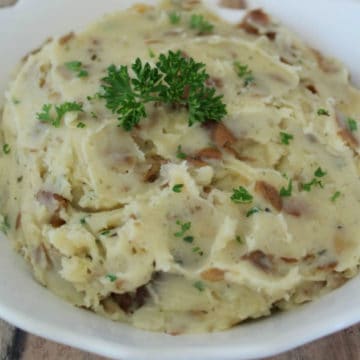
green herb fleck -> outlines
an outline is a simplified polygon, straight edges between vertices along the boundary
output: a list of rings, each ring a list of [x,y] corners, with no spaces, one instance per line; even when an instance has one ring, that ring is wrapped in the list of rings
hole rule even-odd
[[[233,189],[233,193],[231,197],[231,200],[235,203],[239,203],[244,204],[251,203],[253,199],[253,196],[243,187],[241,186],[237,189]]]
[[[346,119],[347,125],[348,127],[351,132],[357,131],[358,127],[357,125],[357,121],[352,118],[350,118],[350,117]]]
[[[181,19],[181,14],[175,11],[171,11],[173,12],[168,13],[169,20],[171,24],[175,25],[180,23]]]
[[[9,154],[11,151],[10,145],[6,143],[6,144],[3,145],[3,153],[5,154]]]
[[[234,65],[235,72],[237,73],[238,77],[242,78],[244,80],[244,84],[245,88],[247,86],[255,80],[254,75],[253,77],[253,72],[249,69],[248,65],[243,64],[238,61],[234,61],[233,65]]]
[[[64,115],[69,112],[83,112],[82,104],[74,102],[65,102],[65,103],[58,105],[55,106],[56,117],[51,116],[50,111],[51,113],[52,105],[50,104],[44,104],[41,112],[36,114],[37,115],[37,119],[43,122],[52,124],[55,127],[60,127],[61,121]]]
[[[331,197],[330,199],[333,203],[334,202],[340,197],[341,193],[340,191],[336,191]]]
[[[326,175],[327,173],[320,168],[322,167],[319,167],[314,173],[315,176],[318,177],[322,177]]]
[[[190,19],[190,28],[198,30],[200,34],[208,33],[212,32],[212,31],[214,27],[211,23],[206,20],[203,15],[193,14]]]
[[[246,213],[246,217],[249,217],[256,213],[260,212],[262,210],[256,207],[254,207],[252,208]]]
[[[105,230],[101,232],[100,235],[105,236],[110,234],[110,230]]]
[[[317,115],[322,116],[330,116],[329,111],[325,109],[321,108],[319,108],[317,112]]]
[[[10,230],[10,225],[9,220],[7,215],[5,215],[4,217],[3,215],[3,220],[1,224],[0,225],[0,231],[4,233],[6,235],[7,235],[9,228]]]
[[[210,120],[219,122],[227,113],[226,106],[222,101],[223,95],[216,95],[216,89],[206,85],[206,81],[209,77],[205,69],[205,64],[196,62],[191,58],[185,58],[180,51],[174,52],[170,51],[166,54],[161,54],[156,65],[152,66],[148,63],[143,64],[138,57],[131,67],[134,78],[130,77],[128,67],[123,65],[118,68],[112,64],[107,70],[107,76],[102,79],[102,93],[98,95],[106,101],[106,107],[118,116],[119,125],[126,131],[131,131],[140,121],[147,116],[145,104],[151,102],[158,102],[167,105],[182,105],[188,109],[188,125],[191,126],[197,122],[203,123]],[[189,95],[184,97],[185,90]]]
[[[290,144],[290,140],[293,140],[294,136],[291,134],[286,133],[284,132],[280,132],[280,139],[282,144],[288,145]]]
[[[77,125],[77,128],[85,128],[86,127],[85,123],[81,122],[80,121]]]
[[[182,190],[184,186],[183,184],[177,184],[173,186],[173,189],[172,187],[173,192],[178,193],[180,193]]]
[[[80,224],[85,225],[86,223],[86,217],[82,217],[81,219],[80,217]]]
[[[313,186],[317,186],[321,188],[325,187],[321,181],[314,178],[310,182],[302,184],[302,189],[305,191],[310,192]]]
[[[20,104],[20,100],[16,98],[12,98],[12,101],[14,105],[16,105]]]
[[[117,276],[112,274],[107,274],[106,277],[107,278],[112,282],[116,281],[117,280]]]
[[[201,292],[203,292],[205,290],[205,286],[203,282],[199,280],[200,281],[196,281],[193,285],[195,288]]]
[[[179,159],[186,159],[187,157],[187,156],[182,150],[182,146],[180,145],[178,145],[177,150],[176,157]]]
[[[176,232],[174,235],[177,237],[183,237],[186,231],[188,231],[191,227],[191,222],[182,223],[180,220],[177,220],[176,223],[179,227],[180,225],[180,231]]]
[[[236,240],[239,244],[243,244],[244,243],[242,238],[240,238],[242,237],[238,235],[236,236]]]
[[[84,70],[82,62],[78,61],[71,61],[65,63],[65,67],[69,70],[75,72],[79,78],[86,77],[88,76],[88,71],[86,70]]]
[[[92,118],[96,119],[99,117],[95,114],[96,113],[92,111],[91,113],[90,113]]]
[[[198,255],[203,256],[204,254],[204,253],[199,246],[197,246],[193,248],[192,251],[193,253],[197,253]]]
[[[287,188],[283,187],[280,190],[280,196],[283,197],[290,197],[292,194],[292,180],[289,180],[289,182]]]
[[[150,58],[155,58],[156,56],[154,52],[150,47],[149,50],[148,50]]]
[[[194,237],[192,236],[187,236],[183,238],[184,241],[188,243],[193,243],[194,239]]]

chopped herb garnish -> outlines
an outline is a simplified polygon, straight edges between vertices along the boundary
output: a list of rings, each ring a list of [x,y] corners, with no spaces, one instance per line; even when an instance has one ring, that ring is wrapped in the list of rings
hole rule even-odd
[[[183,237],[186,231],[188,231],[191,227],[191,222],[182,223],[179,219],[178,221],[177,219],[176,224],[180,226],[180,231],[176,232],[174,235],[177,237]]]
[[[112,282],[116,281],[117,280],[117,276],[112,274],[107,274],[106,277],[107,278]]]
[[[176,157],[179,159],[186,159],[187,157],[187,156],[182,150],[182,146],[180,145],[178,145],[177,150]]]
[[[329,111],[325,109],[321,108],[319,110],[318,108],[317,115],[322,116],[322,115],[325,116],[330,116]]]
[[[321,188],[323,188],[324,187],[322,182],[321,181],[314,178],[313,180],[307,183],[302,184],[302,189],[305,191],[310,192],[313,186],[317,186]]]
[[[172,189],[174,191],[172,192],[180,193],[182,190],[184,186],[183,184],[177,184],[175,185],[174,185]]]
[[[196,281],[193,285],[195,288],[201,292],[203,292],[205,290],[205,286],[203,282],[199,280],[200,281]]]
[[[319,167],[314,173],[315,176],[318,177],[322,177],[326,175],[327,173],[320,168],[322,167]]]
[[[256,207],[254,207],[252,208],[246,213],[246,217],[249,217],[256,213],[260,212],[262,210]]]
[[[340,191],[336,191],[331,197],[330,199],[333,203],[334,202],[340,197],[341,193]]]
[[[77,128],[85,128],[86,127],[85,123],[81,122],[80,121],[77,125]]]
[[[236,241],[240,244],[243,244],[243,238],[242,240],[241,236],[237,235],[236,237]]]
[[[86,70],[84,70],[82,62],[78,61],[69,61],[71,62],[66,62],[65,65],[67,69],[76,73],[77,77],[81,78],[82,77],[87,77],[88,75],[88,71]]]
[[[183,238],[184,241],[188,243],[193,243],[194,239],[194,237],[192,236],[187,236]]]
[[[322,182],[316,178],[324,177],[327,173],[320,168],[322,167],[318,167],[314,173],[315,178],[313,178],[310,182],[302,184],[302,189],[305,191],[310,192],[313,186],[323,188],[324,186]]]
[[[4,143],[2,150],[3,148],[3,153],[5,154],[9,154],[11,151],[10,145],[6,143],[5,145]]]
[[[96,113],[92,111],[91,113],[90,113],[92,118],[96,119],[99,117],[95,114]]]
[[[350,131],[353,132],[357,130],[358,129],[357,125],[357,121],[352,118],[350,118],[350,117],[346,119],[347,125]]]
[[[37,115],[37,119],[43,122],[52,124],[55,127],[60,127],[61,121],[64,115],[68,112],[83,112],[82,104],[74,102],[65,102],[65,103],[58,105],[55,106],[56,116],[57,117],[53,117],[50,113],[52,108],[52,104],[44,104],[41,112],[36,114]]]
[[[0,231],[4,233],[6,235],[7,235],[9,228],[10,230],[10,225],[9,220],[7,215],[5,215],[4,217],[3,215],[3,220],[1,224],[0,225]]]
[[[206,81],[209,77],[205,70],[205,64],[196,62],[191,58],[185,58],[180,51],[174,52],[170,51],[166,54],[161,54],[154,68],[148,63],[143,64],[139,57],[131,67],[134,77],[130,77],[128,67],[123,65],[118,68],[112,64],[107,70],[107,76],[103,78],[102,93],[98,95],[106,101],[106,106],[114,113],[118,115],[119,126],[122,126],[125,131],[131,131],[141,120],[147,116],[145,104],[151,102],[156,102],[168,105],[182,105],[187,108],[189,114],[188,121],[189,127],[198,122],[203,123],[209,120],[220,121],[226,114],[226,107],[222,100],[223,96],[216,94],[216,89],[206,85]],[[188,95],[184,96],[185,91]]]
[[[251,203],[253,199],[253,196],[243,187],[241,186],[237,189],[233,189],[233,193],[231,197],[231,200],[235,203],[239,203],[244,204]]]
[[[253,72],[249,69],[248,65],[242,64],[238,61],[235,61],[233,64],[236,72],[238,76],[244,80],[244,86],[247,86],[255,80],[254,75],[253,77]]]
[[[180,23],[181,19],[181,14],[175,11],[171,11],[173,12],[168,13],[168,15],[170,23],[175,25]]]
[[[214,25],[213,25],[205,19],[203,15],[193,14],[190,19],[190,28],[195,29],[199,31],[199,33],[209,33],[213,31]]]
[[[84,217],[80,219],[80,224],[85,225],[86,223],[86,217]]]
[[[290,140],[293,140],[294,136],[291,134],[286,133],[284,132],[280,132],[280,139],[282,144],[288,145],[290,144]]]
[[[110,234],[110,230],[105,230],[101,232],[100,235],[105,236]]]
[[[18,98],[13,98],[12,101],[14,105],[16,105],[20,104],[20,100],[16,99]]]
[[[204,254],[204,253],[199,246],[197,246],[193,248],[192,251],[193,253],[197,253],[198,255],[203,256]]]
[[[23,178],[23,176],[19,176],[17,179],[18,184],[19,183],[22,182]]]
[[[148,50],[150,58],[155,58],[156,56],[152,49],[150,47],[149,50]]]
[[[283,197],[290,197],[292,193],[292,180],[289,180],[289,182],[287,188],[283,187],[280,190],[280,196]]]

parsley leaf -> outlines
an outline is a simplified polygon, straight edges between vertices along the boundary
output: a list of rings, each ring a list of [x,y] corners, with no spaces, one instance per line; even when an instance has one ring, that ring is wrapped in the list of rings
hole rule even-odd
[[[184,241],[188,243],[193,243],[194,239],[194,237],[192,236],[187,236],[183,238]]]
[[[83,66],[82,62],[78,61],[71,61],[65,63],[65,67],[69,70],[77,73],[77,77],[81,78],[82,77],[87,77],[88,75],[88,71],[83,68]]]
[[[280,132],[280,139],[282,144],[288,145],[290,144],[290,140],[293,140],[294,136],[291,134],[286,133],[284,132]]]
[[[149,102],[158,102],[168,105],[182,105],[189,109],[189,117],[188,121],[189,127],[196,122],[204,122],[208,120],[219,121],[226,115],[226,106],[222,102],[222,96],[215,94],[215,88],[207,87],[205,82],[209,77],[205,70],[205,64],[195,62],[193,58],[184,58],[180,51],[175,52],[169,51],[167,55],[161,54],[154,68],[148,62],[143,65],[139,57],[131,67],[136,77],[130,78],[128,66],[122,66],[118,69],[112,64],[107,70],[107,76],[103,78],[102,93],[98,95],[106,101],[106,106],[114,113],[118,115],[119,124],[128,132],[142,120],[146,116],[145,104]]]
[[[11,152],[11,149],[9,144],[5,143],[2,148],[3,149],[3,153],[7,155],[8,154]]]
[[[2,232],[6,235],[7,235],[9,228],[10,230],[10,225],[9,220],[7,215],[3,216],[3,219],[1,223],[0,224],[0,231]]]
[[[325,109],[321,108],[319,108],[317,112],[317,115],[322,116],[322,115],[326,116],[330,116],[329,111]]]
[[[243,64],[238,61],[236,61],[233,63],[236,74],[237,72],[238,77],[242,78],[244,80],[244,84],[245,88],[247,86],[255,80],[253,73],[249,68],[248,65]]]
[[[322,167],[318,167],[314,173],[315,178],[313,178],[310,182],[302,184],[302,189],[305,191],[310,192],[313,186],[316,186],[322,188],[324,187],[322,181],[317,179],[318,178],[324,177],[327,173],[320,168]]]
[[[193,285],[195,288],[201,292],[203,292],[205,290],[205,286],[203,282],[199,280],[200,281],[196,281]]]
[[[238,235],[236,236],[236,240],[239,244],[243,244],[244,243],[242,238],[240,238],[242,237]]]
[[[280,190],[280,196],[283,197],[290,197],[292,193],[292,180],[289,180],[288,186],[287,188],[283,187]]]
[[[244,204],[251,203],[253,199],[253,196],[243,187],[241,186],[237,189],[233,189],[233,193],[231,197],[231,200],[235,203],[239,203]]]
[[[200,34],[209,33],[213,31],[214,25],[213,25],[205,19],[203,15],[195,14],[193,14],[190,19],[190,28],[198,30]]]
[[[322,182],[321,181],[314,178],[310,182],[302,184],[302,189],[305,191],[310,192],[313,186],[317,186],[321,188],[323,188],[324,187]]]
[[[347,125],[350,131],[353,132],[357,130],[358,129],[357,122],[357,121],[352,118],[350,118],[350,117],[346,119]]]
[[[63,117],[67,112],[71,112],[75,111],[79,112],[83,112],[82,104],[74,102],[65,102],[65,103],[58,105],[55,106],[56,117],[51,116],[50,111],[51,113],[52,105],[50,104],[44,104],[41,112],[36,114],[37,115],[37,119],[41,121],[42,122],[46,122],[51,124],[55,127],[60,127],[60,124]]]
[[[318,177],[322,177],[326,175],[327,173],[320,168],[322,167],[319,167],[314,173],[315,176]]]
[[[187,156],[182,150],[182,146],[180,145],[178,145],[177,150],[176,157],[179,159],[186,159],[187,157]]]
[[[340,191],[336,191],[331,197],[330,200],[333,202],[335,202],[337,199],[338,198],[340,197],[341,193]]]
[[[175,185],[174,185],[172,189],[174,191],[172,192],[179,193],[183,190],[181,189],[185,186],[182,184],[177,184]]]
[[[112,274],[107,274],[106,277],[107,278],[112,282],[116,281],[117,280],[117,276]]]
[[[180,23],[181,19],[181,14],[175,11],[171,11],[173,12],[168,13],[169,20],[171,24],[175,25]]]
[[[254,207],[252,208],[246,213],[246,217],[249,217],[256,213],[260,212],[262,210],[257,207]]]
[[[197,246],[193,248],[192,251],[193,253],[197,253],[198,255],[203,256],[204,254],[204,253],[199,246]]]
[[[180,231],[179,231],[175,233],[174,234],[175,237],[180,237],[184,236],[185,232],[189,230],[191,227],[191,222],[181,223],[181,221],[177,219],[176,224],[180,226]]]
[[[83,122],[79,122],[77,125],[77,128],[85,128],[86,126]]]

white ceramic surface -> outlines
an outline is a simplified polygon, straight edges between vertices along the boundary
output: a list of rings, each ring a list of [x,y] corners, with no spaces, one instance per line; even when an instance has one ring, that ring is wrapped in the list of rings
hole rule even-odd
[[[360,321],[360,276],[354,279],[341,288],[313,303],[303,306],[296,310],[240,326],[222,333],[173,337],[168,335],[141,331],[120,323],[111,322],[87,311],[75,308],[53,295],[34,281],[21,258],[12,251],[9,241],[0,237],[0,317],[30,332],[66,344],[114,358],[141,360],[150,359],[162,360],[201,359],[234,360],[259,358],[281,352],[341,329]],[[20,0],[16,7],[0,9],[0,94],[4,91],[11,70],[23,54],[40,44],[46,37],[65,33],[71,30],[78,30],[104,13],[125,7],[135,1],[125,0]],[[360,12],[360,2],[353,0],[259,0],[255,3],[262,5],[284,23],[297,31],[313,46],[344,61],[351,71],[353,80],[360,86],[360,30],[359,26]],[[239,11],[221,10],[221,14],[235,21],[243,14]],[[218,0],[209,0],[214,7]],[[155,3],[150,0],[141,0],[147,3]]]

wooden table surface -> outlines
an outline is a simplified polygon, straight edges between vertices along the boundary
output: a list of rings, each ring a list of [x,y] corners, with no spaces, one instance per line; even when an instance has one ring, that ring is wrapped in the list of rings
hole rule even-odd
[[[105,358],[52,342],[14,328],[5,322],[0,320],[0,360],[105,360]],[[360,324],[357,325],[333,335],[324,338],[291,351],[265,360],[360,360]]]
[[[85,360],[104,360],[105,358],[78,350],[70,347],[58,344],[22,331],[13,327],[0,319],[0,360]],[[278,356],[269,358],[266,360],[360,360],[360,324],[350,328],[319,340]],[[0,7],[9,5],[17,0],[0,0]]]

